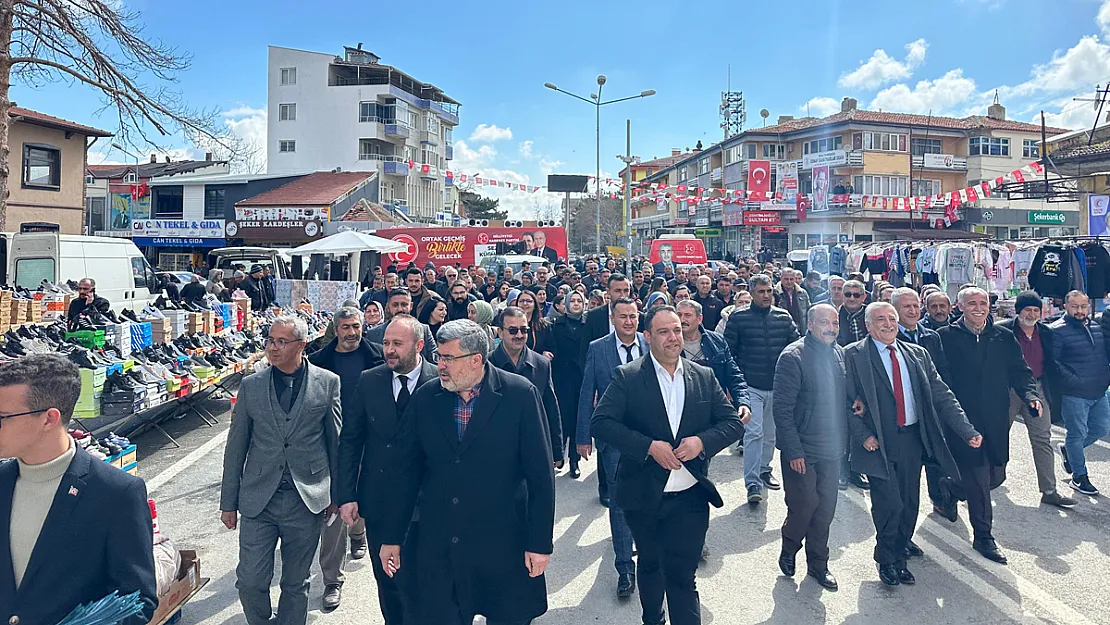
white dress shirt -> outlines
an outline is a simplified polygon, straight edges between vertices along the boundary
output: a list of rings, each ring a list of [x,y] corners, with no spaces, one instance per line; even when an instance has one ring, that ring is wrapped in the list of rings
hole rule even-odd
[[[618,361],[622,364],[626,364],[626,352],[624,345],[619,337],[614,337],[616,338],[615,342],[617,346],[616,350],[618,357]],[[639,343],[634,336],[631,346],[632,347],[631,351],[633,360],[639,359],[642,355],[640,352]]]
[[[905,358],[896,347],[894,351],[897,356],[900,369],[900,383],[902,387],[905,406],[906,426],[912,425],[917,422],[916,407],[909,366]],[[887,346],[879,341],[872,338],[881,358],[887,374],[888,381],[891,381],[893,389],[893,368],[891,360],[891,353]]]
[[[410,395],[415,392],[417,383],[422,366],[422,359],[418,354],[415,367],[409,373],[399,375],[391,371],[392,381],[392,390],[394,399],[396,402],[401,390],[401,381],[404,380],[409,390]]]
[[[685,389],[683,365],[680,358],[673,376],[653,358],[652,358],[666,411],[673,437],[677,438],[680,427],[685,401]],[[680,469],[671,471],[663,492],[678,492],[687,490],[698,482],[686,467],[682,465]]]

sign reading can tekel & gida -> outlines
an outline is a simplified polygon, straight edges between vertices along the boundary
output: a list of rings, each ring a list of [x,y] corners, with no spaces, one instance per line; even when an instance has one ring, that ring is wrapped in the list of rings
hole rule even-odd
[[[322,223],[329,221],[329,207],[235,207],[236,219],[227,223],[225,231],[227,237],[266,242],[296,242],[313,240],[321,236],[323,231]]]

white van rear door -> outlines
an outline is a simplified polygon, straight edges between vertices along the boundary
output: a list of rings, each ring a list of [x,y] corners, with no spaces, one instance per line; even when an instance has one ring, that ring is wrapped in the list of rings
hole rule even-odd
[[[12,284],[34,291],[44,279],[52,283],[57,282],[60,238],[56,232],[34,232],[13,234],[8,253],[9,277]]]

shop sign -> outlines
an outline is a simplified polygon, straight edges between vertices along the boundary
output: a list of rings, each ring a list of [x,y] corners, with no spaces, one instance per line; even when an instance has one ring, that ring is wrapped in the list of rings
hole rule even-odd
[[[695,226],[708,226],[709,222],[709,217],[697,217],[695,220]]]
[[[191,247],[214,248],[224,247],[226,244],[226,239],[222,238],[192,238],[142,237],[136,236],[132,240],[136,246],[165,247]]]
[[[1030,210],[1027,216],[1029,224],[1039,224],[1062,225],[1066,223],[1067,217],[1066,213],[1061,211],[1039,210]]]
[[[138,238],[187,238],[192,239],[223,238],[224,234],[225,223],[224,219],[190,220],[172,220],[134,219],[132,223],[132,236]]]
[[[695,231],[695,236],[700,237],[718,237],[722,236],[722,232],[721,228],[697,228]]]
[[[317,238],[324,232],[320,221],[253,220],[235,220],[228,221],[224,229],[227,237],[276,242],[290,242],[303,241]]]
[[[743,217],[744,213],[742,205],[727,204],[723,207],[722,214],[722,226],[738,226],[743,225],[744,222]]]
[[[680,226],[684,226],[689,224],[689,219],[684,217],[680,218],[675,218],[673,221],[673,225]]]
[[[950,154],[940,154],[929,153],[924,154],[923,165],[925,168],[938,169],[952,169],[955,163],[954,156]]]
[[[750,226],[778,226],[781,222],[781,213],[773,211],[747,211],[743,213],[743,225]]]
[[[809,170],[815,167],[825,166],[829,166],[833,167],[847,165],[848,161],[847,152],[843,150],[830,150],[823,152],[811,153],[803,156],[803,169]]]

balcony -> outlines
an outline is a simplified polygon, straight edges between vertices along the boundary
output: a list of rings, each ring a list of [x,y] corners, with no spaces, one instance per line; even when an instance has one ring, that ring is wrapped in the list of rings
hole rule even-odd
[[[387,123],[383,125],[383,134],[388,137],[406,139],[410,137],[411,131],[407,125],[399,123]]]
[[[854,150],[847,152],[848,162],[847,167],[852,168],[860,168],[864,167],[864,157],[863,150]]]
[[[440,139],[437,133],[432,132],[425,130],[421,130],[423,131],[419,131],[419,142],[421,143],[433,145],[439,145]]]
[[[712,170],[710,174],[710,178],[711,182],[721,182],[723,178],[722,168],[719,167]]]
[[[917,169],[944,171],[957,171],[966,172],[968,168],[966,157],[956,156],[948,154],[928,154],[924,155],[916,155],[912,157],[912,168]]]
[[[382,163],[381,172],[387,175],[408,176],[410,171],[407,163],[398,161],[386,161]]]

